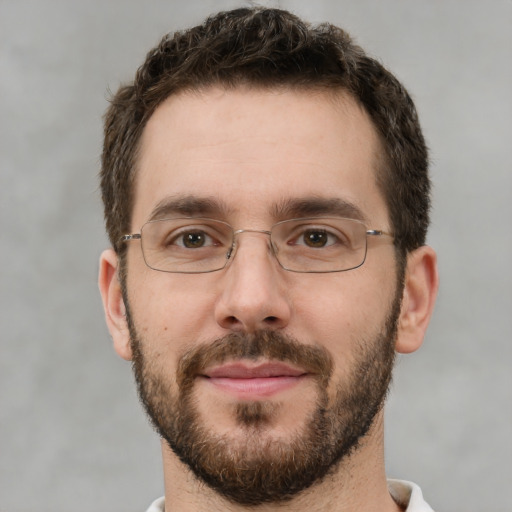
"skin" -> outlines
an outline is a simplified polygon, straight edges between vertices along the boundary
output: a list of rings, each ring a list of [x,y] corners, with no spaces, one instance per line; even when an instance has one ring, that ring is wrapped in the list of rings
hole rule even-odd
[[[131,232],[136,233],[162,201],[178,197],[215,198],[224,208],[214,216],[229,223],[236,229],[268,230],[274,223],[284,219],[276,215],[276,206],[285,201],[308,198],[341,199],[356,206],[369,229],[391,230],[387,207],[375,181],[380,144],[370,119],[354,100],[343,94],[305,91],[210,88],[199,93],[181,93],[167,99],[154,113],[144,131],[137,174]],[[143,340],[147,359],[154,362],[154,371],[165,372],[173,386],[179,356],[191,348],[232,332],[276,328],[306,344],[322,345],[331,355],[335,364],[328,396],[334,396],[334,384],[345,383],[357,348],[357,340],[374,338],[383,326],[396,290],[396,263],[393,245],[387,240],[370,237],[367,260],[362,267],[348,272],[324,274],[300,274],[283,271],[269,251],[267,235],[246,233],[241,235],[235,257],[223,271],[207,274],[189,275],[158,272],[146,267],[138,242],[131,242],[128,251],[127,292],[134,324]],[[383,452],[383,423],[381,411],[358,449],[339,465],[331,475],[287,503],[262,505],[258,510],[387,511],[400,510],[387,492]],[[438,284],[435,253],[430,247],[421,247],[408,256],[404,291],[395,350],[408,354],[421,345],[433,307]],[[163,442],[162,448],[166,491],[166,510],[245,510],[242,506],[229,503],[195,478]],[[107,322],[118,355],[130,361],[132,355],[124,305],[117,273],[117,255],[110,249],[101,256],[99,281]],[[315,401],[316,387],[306,378],[268,398],[278,404],[276,416],[266,435],[285,440],[304,422]],[[195,392],[196,404],[206,425],[216,433],[229,435],[234,443],[247,442],[247,433],[234,419],[231,406],[237,397],[206,382],[197,382]]]

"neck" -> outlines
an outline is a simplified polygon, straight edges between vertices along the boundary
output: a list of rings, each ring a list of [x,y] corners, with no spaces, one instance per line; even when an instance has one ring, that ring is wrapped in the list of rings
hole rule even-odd
[[[168,446],[166,442],[162,442],[165,488],[165,512],[193,512],[205,510],[212,512],[241,512],[249,510],[261,512],[279,511],[310,512],[318,511],[327,512],[354,512],[362,510],[380,512],[397,512],[401,510],[391,497],[388,491],[384,467],[383,432],[383,412],[381,411],[377,416],[369,432],[350,456],[341,461],[333,471],[321,480],[288,501],[281,503],[270,503],[257,506],[238,505],[229,501],[195,477],[189,469],[176,456]]]

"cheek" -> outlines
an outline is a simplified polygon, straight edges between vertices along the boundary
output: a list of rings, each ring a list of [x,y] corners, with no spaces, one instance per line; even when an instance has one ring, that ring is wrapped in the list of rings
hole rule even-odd
[[[380,332],[386,321],[394,296],[395,288],[391,275],[376,277],[362,267],[355,271],[337,274],[326,274],[314,276],[310,283],[304,282],[295,289],[295,311],[296,321],[294,334],[299,340],[312,342],[322,345],[329,350],[336,360],[350,359],[355,345],[361,341],[371,339]]]
[[[169,351],[176,352],[187,350],[193,344],[205,337],[204,329],[209,323],[208,318],[212,316],[214,299],[214,294],[207,291],[212,288],[201,280],[202,276],[186,276],[157,272],[150,269],[140,269],[139,274],[133,273],[134,278],[128,279],[128,294],[132,319],[139,336],[145,340],[146,345],[153,347],[161,353]]]

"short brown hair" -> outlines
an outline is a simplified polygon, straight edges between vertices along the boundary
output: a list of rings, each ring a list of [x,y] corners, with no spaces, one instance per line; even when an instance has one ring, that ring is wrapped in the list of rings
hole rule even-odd
[[[215,85],[231,88],[243,85],[268,88],[285,87],[296,89],[340,89],[348,92],[360,103],[369,115],[380,137],[384,151],[381,168],[377,170],[377,182],[388,206],[396,246],[402,259],[406,253],[424,244],[429,221],[430,187],[427,150],[413,102],[405,89],[394,76],[353,42],[346,32],[330,24],[312,26],[287,11],[275,9],[246,8],[220,13],[207,19],[203,24],[190,29],[165,36],[157,47],[149,52],[133,83],[118,88],[105,115],[104,138],[101,175],[101,186],[108,235],[115,250],[122,254],[121,236],[129,231],[132,211],[134,177],[140,138],[146,123],[157,107],[169,96],[184,90],[195,90]]]

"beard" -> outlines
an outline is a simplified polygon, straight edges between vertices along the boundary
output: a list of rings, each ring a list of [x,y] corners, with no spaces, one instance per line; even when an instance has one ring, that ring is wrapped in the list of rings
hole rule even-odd
[[[144,340],[140,338],[131,318],[126,300],[128,325],[130,329],[134,372],[140,399],[156,430],[182,462],[203,482],[232,502],[252,506],[286,501],[321,480],[357,449],[383,405],[390,385],[395,355],[395,344],[402,290],[400,286],[387,317],[377,336],[354,341],[354,358],[344,378],[332,383],[334,363],[328,351],[317,345],[304,344],[278,331],[271,330],[252,333],[234,333],[194,348],[180,356],[174,384],[164,368],[147,359],[144,350]],[[242,436],[216,433],[208,424],[208,418],[201,415],[195,394],[197,378],[209,365],[240,359],[250,360],[267,359],[295,364],[314,378],[316,392],[315,403],[301,425],[285,439],[273,436],[270,427],[278,412],[279,404],[269,400],[236,403],[232,411],[234,421]],[[328,395],[328,386],[335,391]]]

